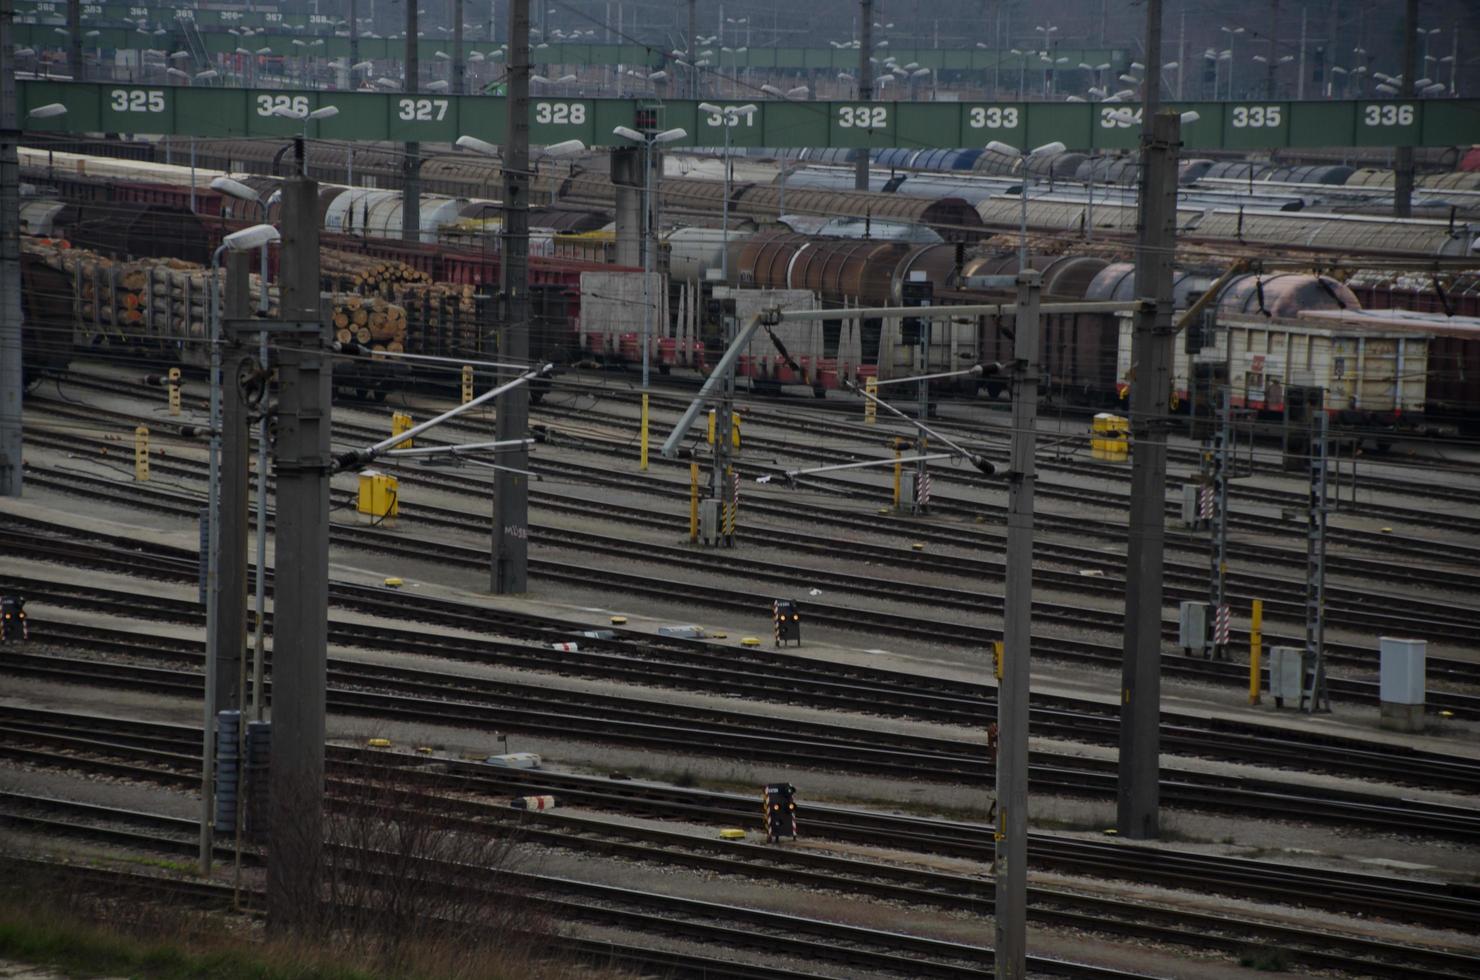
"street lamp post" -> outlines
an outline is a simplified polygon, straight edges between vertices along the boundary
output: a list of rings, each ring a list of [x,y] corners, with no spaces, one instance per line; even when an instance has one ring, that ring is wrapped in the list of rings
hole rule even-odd
[[[1021,159],[1020,216],[1019,271],[1027,270],[1028,264],[1027,233],[1027,204],[1030,178],[1028,166],[1029,157],[1036,154],[1052,154],[1061,153],[1066,150],[1066,145],[1059,141],[1053,141],[1042,145],[1031,150],[1018,148],[1004,142],[994,140],[986,144],[986,149],[1002,155],[1018,155]]]
[[[737,124],[741,115],[750,115],[758,109],[754,104],[722,107],[712,103],[705,102],[697,106],[701,111],[721,116],[725,137],[723,163],[724,167],[724,198],[722,206],[722,254],[721,259],[722,279],[728,281],[728,229],[731,174],[730,151],[731,143],[730,130]]]
[[[221,350],[220,259],[226,251],[248,251],[281,240],[278,230],[269,224],[258,224],[226,236],[212,254],[210,273],[209,425],[210,431],[208,470],[207,533],[207,627],[206,674],[203,703],[203,746],[202,793],[200,819],[200,860],[202,873],[208,873],[211,860],[211,817],[213,806],[212,762],[214,749],[215,684],[218,657],[217,626],[220,602],[220,531],[221,377]]]
[[[266,512],[269,429],[270,422],[265,412],[259,423],[256,516],[256,573],[254,587],[254,605],[256,618],[252,686],[252,703],[256,720],[262,720],[265,707],[263,692],[265,648],[265,595],[267,516]],[[230,178],[222,176],[213,179],[210,186],[213,190],[258,205],[262,224],[267,224],[268,202],[250,187]],[[260,251],[259,292],[258,313],[265,316],[269,310],[268,282],[269,242],[262,243]],[[266,367],[269,360],[268,338],[265,332],[261,337],[259,349],[259,363]]]
[[[271,111],[271,115],[303,122],[302,141],[304,149],[299,161],[299,174],[307,176],[307,156],[308,126],[310,121],[318,121],[336,116],[339,111],[336,105],[327,105],[311,111],[298,110],[282,106],[275,106]]]
[[[644,147],[644,190],[642,231],[643,247],[643,321],[642,344],[642,391],[640,469],[647,469],[648,443],[647,433],[653,306],[651,285],[653,274],[653,254],[655,250],[655,229],[653,219],[653,151],[655,146],[683,139],[688,135],[684,128],[674,128],[649,134],[624,126],[616,126],[612,133]]]
[[[1232,100],[1234,96],[1233,87],[1234,57],[1234,40],[1237,35],[1244,33],[1244,27],[1231,28],[1224,26],[1219,30],[1229,35],[1229,46],[1226,53],[1229,64],[1228,91],[1228,99]]]

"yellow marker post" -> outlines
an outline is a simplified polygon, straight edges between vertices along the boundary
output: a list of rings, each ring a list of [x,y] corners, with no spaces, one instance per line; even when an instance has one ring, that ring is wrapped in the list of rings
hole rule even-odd
[[[733,539],[735,531],[738,508],[738,502],[735,498],[734,491],[734,472],[732,468],[727,468],[724,475],[727,488],[724,494],[724,500],[722,507],[724,530],[724,535],[727,540]]]
[[[900,443],[896,439],[895,448],[895,461],[893,469],[893,506],[897,509],[901,505],[902,485],[902,468]]]
[[[865,424],[875,424],[877,417],[877,405],[873,398],[877,397],[878,383],[876,376],[866,379],[865,390],[870,397],[865,399]]]
[[[1250,678],[1249,701],[1252,706],[1261,702],[1260,684],[1260,663],[1262,651],[1262,599],[1254,599],[1252,605],[1250,633]]]
[[[640,449],[640,470],[646,471],[648,467],[649,451],[649,396],[647,392],[643,392],[641,396]]]
[[[392,418],[391,435],[394,436],[407,431],[413,427],[413,418],[409,413],[401,412],[394,412]],[[413,447],[413,440],[408,439],[394,444],[393,449],[408,449]]]
[[[168,372],[168,397],[169,411],[172,416],[177,416],[181,414],[181,370],[177,367],[171,367]]]
[[[1004,642],[999,640],[993,642],[993,649],[996,680],[1001,681],[1004,675]]]
[[[461,400],[463,404],[470,402],[474,396],[474,368],[470,365],[464,365],[461,370]]]
[[[690,510],[690,537],[691,543],[697,542],[699,533],[699,464],[691,461]]]
[[[149,478],[149,431],[148,427],[141,425],[135,428],[135,479],[139,482],[147,482]]]

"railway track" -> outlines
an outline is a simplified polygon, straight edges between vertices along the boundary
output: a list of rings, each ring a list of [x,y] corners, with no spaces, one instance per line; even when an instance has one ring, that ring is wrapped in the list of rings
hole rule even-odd
[[[1387,598],[1365,589],[1354,589],[1329,581],[1327,589],[1328,621],[1335,625],[1464,642],[1471,638],[1470,617],[1457,609],[1455,600],[1435,601],[1409,595]],[[952,546],[973,545],[1001,550],[1004,539],[1001,529],[977,526],[934,530],[911,521],[845,514],[805,504],[779,504],[748,499],[745,510],[793,520],[801,509],[811,521],[887,537],[923,538]],[[1118,581],[1122,564],[1100,549],[1040,541],[1036,549],[1043,559],[1095,568],[1097,577],[1080,576],[1069,588],[1119,595],[1124,586]],[[1471,585],[1480,594],[1480,574],[1456,570],[1435,571],[1386,559],[1374,560],[1343,556],[1339,567],[1372,578],[1398,578],[1450,590]],[[1304,603],[1280,598],[1301,588],[1303,579],[1272,580],[1267,573],[1232,573],[1227,578],[1234,600],[1243,604],[1255,596],[1266,597],[1269,613],[1304,621]],[[686,501],[688,486],[564,461],[557,468],[536,461],[534,470],[558,478],[573,475],[593,485],[633,488]],[[1168,599],[1205,598],[1207,588],[1206,560],[1184,563],[1168,561]],[[440,488],[461,487],[486,497],[487,484],[438,470],[433,476],[413,468],[395,468],[399,479],[424,480]],[[566,509],[612,510],[611,504],[581,503],[534,488],[534,499]],[[1264,567],[1274,562],[1298,560],[1302,575],[1304,559],[1285,550],[1249,544]],[[379,430],[343,423],[336,427],[341,436],[367,442],[383,435]],[[871,498],[874,490],[837,480],[834,493]],[[800,541],[797,546],[824,553],[839,551],[835,538],[819,538],[809,544]],[[625,508],[624,520],[653,520],[651,513]],[[85,451],[85,438],[52,435],[59,448],[66,448],[69,437]],[[789,542],[797,535],[787,530],[774,539]],[[975,505],[959,512],[966,517],[976,515]],[[66,413],[83,414],[70,407],[60,406]],[[1340,653],[1340,644],[1332,641],[1333,652]],[[131,424],[137,419],[119,414]],[[1246,639],[1245,630],[1233,634]]]
[[[520,888],[519,902],[559,921],[584,922],[653,936],[666,935],[704,946],[757,951],[842,968],[872,964],[885,975],[933,977],[942,980],[966,980],[991,967],[991,951],[980,947],[847,926],[808,918],[694,901],[643,891],[536,876],[503,869],[497,880]],[[753,964],[732,964],[719,959],[561,936],[559,943],[603,964],[656,965],[677,969],[682,976],[817,980],[817,975]],[[169,854],[190,854],[191,843],[158,833],[160,827],[183,831],[188,822],[158,816],[154,834],[145,829],[104,831],[37,816],[24,821],[31,827]],[[34,861],[22,866],[31,871],[115,888],[131,888],[157,897],[175,892],[178,879]],[[1132,975],[1044,957],[1029,957],[1035,970],[1049,976],[1118,978]],[[234,895],[230,886],[188,882],[192,899],[214,899],[219,906],[230,906]],[[447,890],[486,895],[495,876],[464,870],[464,878],[479,878],[478,884],[446,885]],[[259,888],[243,889],[247,906],[265,907],[265,896]],[[719,911],[745,926],[720,925]],[[382,872],[360,870],[372,883]]]
[[[817,399],[811,396],[795,398],[784,396],[752,396],[743,409],[751,421],[790,427],[806,426],[814,434],[836,436],[840,431],[875,440],[880,436],[878,427],[857,422],[863,403],[855,399]],[[932,416],[931,427],[961,441],[994,440],[1005,455],[1010,437],[1009,408],[1003,403],[942,402],[942,407],[980,408],[977,418],[963,418],[959,414]],[[1419,496],[1450,503],[1474,505],[1474,495],[1462,487],[1439,485],[1423,479],[1408,480],[1368,473],[1359,478],[1364,487],[1404,496]],[[562,378],[560,392],[637,404],[639,391],[624,380],[615,384]],[[698,383],[685,384],[670,378],[654,378],[659,394],[650,394],[650,403],[681,412],[697,393]],[[1128,480],[1128,471],[1087,462],[1054,458],[1041,463],[1050,467],[1064,466],[1105,479]],[[1169,444],[1168,459],[1184,468],[1186,477],[1197,473],[1204,450],[1198,446]],[[1290,478],[1291,472],[1278,463],[1269,463],[1245,456],[1238,460],[1243,474]],[[1263,499],[1284,506],[1305,507],[1304,493],[1273,490]],[[1408,508],[1379,511],[1390,516],[1406,516],[1421,524],[1428,524],[1432,512]],[[1087,428],[1076,436],[1086,438],[1093,409],[1078,413]],[[1044,430],[1039,436],[1046,441],[1061,441],[1063,434]],[[842,418],[829,418],[825,425],[806,416],[821,414]],[[1268,438],[1278,440],[1280,432],[1276,423]],[[1240,496],[1249,487],[1239,486]],[[1473,524],[1461,529],[1473,532]],[[1240,427],[1241,434],[1247,434],[1247,427]],[[1049,419],[1049,411],[1039,417]]]
[[[747,411],[750,422],[832,439],[848,434],[876,445],[893,438],[896,433],[854,421],[801,419],[751,404]],[[1470,534],[1474,534],[1474,520],[1439,510],[1371,503],[1363,506],[1363,515]],[[1356,529],[1333,527],[1327,531],[1333,544],[1378,548],[1391,544],[1391,550],[1431,556],[1435,541],[1374,534]],[[1124,510],[1128,505],[1128,493],[1113,493],[1040,480],[1035,492],[1043,497]],[[947,423],[938,429],[990,457],[1006,459],[1009,435],[986,428]],[[1129,470],[1083,460],[1041,459],[1039,473],[1085,476],[1129,484]],[[1474,499],[1459,489],[1375,478],[1363,481],[1370,488],[1378,486],[1407,495],[1428,495],[1454,503],[1474,504]],[[1304,511],[1308,504],[1307,494],[1237,483],[1232,492],[1238,498]],[[789,441],[747,435],[747,443],[772,454],[816,461],[837,461],[838,451],[813,451]],[[636,420],[630,415],[585,406],[573,411],[542,403],[540,413],[582,417],[595,415],[635,430]],[[1268,533],[1271,518],[1230,514],[1230,528]],[[981,487],[982,479],[963,479],[960,472],[936,467],[931,473],[938,482],[963,487]],[[677,412],[686,409],[692,398],[650,395],[650,403]],[[1446,541],[1460,561],[1480,557],[1480,546],[1461,547]],[[637,393],[602,387],[603,397],[635,403]],[[1277,519],[1272,522],[1299,536],[1304,534],[1304,520]],[[1185,449],[1171,455],[1196,465],[1197,450]],[[1118,525],[1104,524],[1095,529],[1101,534],[1124,533]],[[1175,520],[1181,516],[1178,508],[1167,504],[1166,515]],[[1265,475],[1286,475],[1274,468],[1266,468]]]
[[[551,813],[521,815],[511,821],[509,811],[483,803],[462,801],[452,806],[460,815],[440,818],[450,827],[470,833],[489,834],[491,821],[509,825],[519,841],[584,854],[597,853],[629,860],[701,870],[709,874],[760,880],[779,887],[811,887],[900,904],[937,907],[990,916],[994,909],[990,881],[793,849],[718,841],[686,834]],[[1041,926],[1065,928],[1117,938],[1137,938],[1237,956],[1254,943],[1279,947],[1289,961],[1310,968],[1428,980],[1440,977],[1468,978],[1480,965],[1480,959],[1455,951],[1386,942],[1146,903],[1083,895],[1060,888],[1034,887],[1028,889],[1030,920]],[[194,821],[53,799],[0,792],[0,823],[57,836],[73,836],[185,855],[199,845],[190,836],[199,827]],[[547,876],[516,874],[514,883],[526,886],[525,893],[550,890]],[[449,801],[422,796],[422,803],[446,812]],[[136,828],[122,831],[96,826],[93,821]],[[569,879],[554,880],[556,890],[572,891]]]
[[[1359,593],[1333,585],[1328,589],[1327,620],[1333,625],[1464,643],[1472,637],[1471,619],[1450,603],[1406,597],[1388,609]],[[785,542],[787,547],[851,561],[875,559],[957,575],[979,571],[1001,578],[1004,566],[1002,562],[952,556],[927,556],[904,549],[851,544],[842,549],[835,537],[776,530],[770,539]],[[672,525],[644,511],[600,502],[585,502],[537,490],[532,495],[540,506],[598,518],[618,514],[622,520],[666,528]],[[1041,600],[1035,607],[1035,615],[1075,627],[1100,626],[1117,631],[1122,621],[1119,614]],[[407,484],[468,493],[486,500],[487,484],[449,472],[390,467]],[[1124,585],[1116,578],[1039,569],[1034,578],[1076,592],[1093,591],[1120,596]],[[428,524],[486,530],[487,520],[429,505],[406,508]],[[598,551],[613,545],[598,534],[536,523],[531,533]],[[940,602],[975,612],[1000,610],[1002,597],[936,587]],[[807,569],[805,573],[811,583],[844,581],[866,593],[887,594],[887,584],[875,577]],[[1332,638],[1326,645],[1333,662],[1370,665],[1374,650],[1342,644]],[[691,549],[648,544],[649,552],[661,552],[669,564],[686,564],[706,571],[712,566]],[[730,556],[730,563],[747,568],[752,575],[789,583],[788,570],[769,562]],[[1265,601],[1270,618],[1282,613],[1296,619],[1304,617],[1304,602],[1280,599],[1278,591]],[[93,440],[33,434],[33,442],[58,448],[97,449]],[[198,465],[183,461],[154,463],[157,471],[191,477],[201,472]],[[1167,590],[1169,599],[1206,597],[1205,583],[1187,588],[1174,584]],[[1480,681],[1480,666],[1453,667],[1454,672]],[[1266,633],[1268,642],[1300,644],[1303,640]],[[1099,551],[1088,557],[1107,571],[1115,569]],[[1175,640],[1175,620],[1164,620],[1163,635]],[[1231,641],[1247,640],[1247,631],[1233,630]],[[674,496],[687,495],[686,487],[669,490]],[[1283,590],[1295,589],[1295,583],[1285,583]],[[601,475],[582,472],[582,479]],[[550,469],[537,463],[536,471]],[[1234,586],[1244,584],[1234,575]]]
[[[520,824],[520,833],[531,842],[770,880],[811,885],[912,904],[990,913],[990,883],[979,879],[783,848],[738,845],[642,827],[623,827],[578,816],[542,815]],[[1427,949],[1412,954],[1407,947],[1197,913],[1162,904],[1151,906],[1039,887],[1032,896],[1033,916],[1042,923],[1234,952],[1252,940],[1293,949],[1296,961],[1312,967],[1407,976],[1404,967],[1463,976],[1473,966],[1468,956]],[[753,818],[754,799],[697,791],[682,791],[537,772],[506,773],[467,763],[425,765],[403,756],[406,776],[419,784],[487,795],[523,793],[550,777],[565,803],[624,812],[660,810],[687,820],[701,819],[696,810],[724,822],[738,815],[730,808],[743,801]],[[1355,900],[1354,890],[1366,891],[1364,913],[1424,916],[1424,921],[1454,922],[1476,900],[1434,893],[1413,904],[1423,886],[1327,872],[1304,872],[1281,865],[1277,878],[1306,877],[1327,884],[1326,903]],[[1178,886],[1206,889],[1209,866],[1236,867],[1235,879],[1247,877],[1273,888],[1268,877],[1250,875],[1260,864],[1194,856],[1201,867],[1181,879]],[[19,723],[22,735],[73,729],[73,717],[39,712]],[[361,750],[337,749],[331,752],[331,769],[344,778],[367,757]],[[119,742],[130,742],[133,724],[82,715],[80,728],[122,731]],[[466,818],[482,820],[509,811],[464,799],[455,806]],[[198,732],[169,726],[184,750],[198,743]],[[150,746],[160,742],[159,725],[139,726],[138,737]],[[1104,845],[1134,862],[1148,848]],[[193,848],[193,821],[177,822],[184,847]],[[899,847],[888,832],[875,830],[872,844]],[[804,812],[809,838],[830,833],[827,829],[814,829],[810,807]],[[97,809],[73,804],[46,804],[45,812],[62,806],[85,814]],[[11,811],[20,803],[13,796],[0,798],[0,810]],[[58,760],[59,765],[88,767],[69,755]],[[908,849],[919,849],[920,830],[910,833]],[[651,790],[655,797],[647,804],[632,802]],[[923,839],[929,841],[931,821],[923,821]],[[1029,853],[1035,856],[1043,840],[1036,836]],[[976,852],[990,851],[990,844],[978,842]],[[138,816],[126,815],[109,822],[129,822]],[[627,794],[627,801],[613,800],[613,792]],[[125,754],[130,748],[115,743],[114,751]],[[1161,878],[1183,874],[1162,869]],[[708,808],[724,800],[717,814]],[[1407,890],[1410,899],[1394,899]]]
[[[1480,911],[1480,887],[1424,881],[1182,851],[1163,846],[1030,833],[1029,858],[1037,866],[1069,873],[1116,877],[1262,901],[1286,901],[1308,907],[1383,917],[1437,928],[1471,931]],[[454,760],[440,760],[419,785],[460,788],[490,796],[556,795],[563,803],[614,813],[728,826],[757,824],[755,796],[561,772],[507,769]],[[993,848],[991,825],[806,803],[804,813],[809,838],[990,862]],[[116,756],[138,743],[155,748],[176,744],[184,755],[194,754],[194,771],[185,776],[121,762],[141,781],[198,788],[200,730],[187,726],[6,705],[4,710],[21,729],[86,739]],[[333,745],[327,746],[330,769],[367,758],[368,750]],[[86,771],[96,760],[91,756],[68,755],[63,762]]]
[[[674,652],[583,640],[586,649],[562,653],[557,667],[563,672],[591,678],[783,703],[932,722],[982,730],[996,717],[995,691],[983,685],[953,684],[951,691],[935,691],[906,674],[867,670],[855,678],[839,678],[835,667],[777,654],[742,652],[740,664],[714,656],[714,649]],[[1214,759],[1463,792],[1480,792],[1480,764],[1399,746],[1377,746],[1338,737],[1324,737],[1164,711],[1160,746],[1166,754]],[[549,646],[580,631],[565,623],[545,631],[538,646],[503,641],[429,637],[424,631],[330,620],[330,641],[342,646],[386,650],[543,672],[551,669]],[[32,640],[43,645],[114,653],[200,669],[204,658],[203,643],[72,624],[34,622]],[[1037,738],[1117,746],[1120,725],[1115,707],[1083,699],[1035,696],[1030,719]],[[43,585],[35,594],[53,601],[68,601]],[[366,608],[336,594],[333,602]]]
[[[1429,584],[1448,589],[1472,587],[1480,590],[1480,574],[1469,569],[1480,568],[1480,545],[1344,529],[1333,529],[1331,542],[1372,551],[1372,558],[1345,552],[1339,556],[1341,569],[1377,580],[1393,580]],[[1232,556],[1262,568],[1278,564],[1303,574],[1304,551],[1244,541],[1232,542]],[[1082,536],[1087,533],[1115,542],[1124,542],[1125,528],[1117,523],[1039,514],[1036,519],[1041,528]],[[1006,508],[979,500],[966,504],[938,494],[932,502],[938,514],[974,519],[990,513],[1000,525]],[[1198,555],[1195,574],[1205,593],[1207,540],[1169,527],[1167,537],[1168,550],[1192,551]],[[880,490],[848,480],[808,477],[807,484],[844,497],[878,500]],[[103,410],[83,409],[53,400],[35,399],[53,412],[96,422],[98,417],[116,417],[131,430],[140,420],[137,416]],[[644,477],[602,468],[594,481],[592,472],[582,472],[583,480],[641,488],[648,482]],[[98,389],[137,397],[143,389],[136,385],[84,376],[80,383]],[[340,421],[335,428],[341,437],[354,433],[356,444],[380,440],[386,432]],[[604,440],[588,436],[581,441],[595,450],[631,456],[633,440]],[[1393,554],[1404,554],[1429,564],[1447,548],[1454,552],[1446,557],[1454,567],[1440,570],[1393,561]],[[736,467],[747,476],[779,475],[785,467],[760,466],[742,461]],[[812,508],[800,501],[789,501],[786,507],[772,509],[782,515],[810,517]],[[1251,532],[1268,533],[1269,517],[1242,518]],[[1102,550],[1080,549],[1075,559],[1103,563],[1107,557]],[[483,436],[487,434],[455,420],[446,425],[445,431]],[[785,442],[771,447],[776,453],[803,454],[807,451]],[[992,533],[993,529],[957,528],[958,538]],[[881,440],[880,433],[862,425],[853,425],[875,443]],[[948,468],[936,468],[936,482],[956,480]],[[1077,502],[1094,502],[1083,496],[1083,488],[1066,488]],[[1269,588],[1267,576],[1251,574],[1246,577],[1265,584],[1265,595],[1278,590]],[[570,417],[573,412],[545,405],[540,411]],[[985,483],[972,477],[961,484],[979,491]],[[831,424],[817,428],[818,434],[837,435],[837,429]],[[1295,521],[1292,532],[1303,538],[1305,524]],[[687,497],[687,486],[671,488],[670,493]],[[672,469],[677,464],[657,457],[655,464]],[[1123,511],[1126,502],[1118,497],[1109,505]],[[629,416],[617,416],[622,425],[635,425]],[[827,462],[839,462],[837,453],[826,454]],[[920,525],[914,521],[895,521],[913,528]],[[757,501],[747,501],[746,510],[755,510]],[[583,408],[576,416],[582,418],[592,412]],[[1473,531],[1473,522],[1467,522],[1463,530]],[[1178,516],[1169,504],[1168,515]],[[675,408],[688,402],[674,400]]]
[[[681,599],[749,616],[770,606],[770,594],[748,593],[733,587],[711,587],[691,580],[661,579],[648,575],[592,568],[587,565],[535,558],[529,561],[533,577],[607,592],[614,588],[667,601]],[[942,622],[938,619],[809,601],[808,616],[813,623],[851,631],[866,629],[874,635],[889,635],[981,649],[1000,635],[988,627]],[[353,525],[334,525],[331,539],[344,546],[367,548],[409,558],[482,568],[487,559],[482,548],[414,541],[395,532]],[[84,493],[106,491],[132,496],[157,509],[193,519],[198,509],[193,501],[132,485],[118,487],[104,479],[32,466],[32,482]],[[1034,653],[1118,669],[1122,654],[1117,644],[1055,636],[1034,636]],[[1171,657],[1164,658],[1164,674],[1241,686],[1247,683],[1247,669],[1231,663]],[[1432,707],[1466,717],[1480,717],[1480,698],[1464,693],[1433,691],[1427,700]],[[1333,676],[1327,682],[1332,694],[1376,702],[1378,692],[1376,682]],[[649,556],[649,547],[608,538],[608,550],[639,561]],[[1443,668],[1461,684],[1473,681],[1480,666],[1462,661],[1451,661]],[[1358,659],[1360,667],[1370,669],[1370,655]],[[1333,662],[1341,663],[1340,654],[1333,650]]]
[[[506,731],[782,764],[987,787],[994,774],[981,743],[787,719],[785,723],[760,715],[582,692],[559,691],[507,681],[445,675],[423,670],[330,659],[328,707],[341,713],[381,719]],[[1307,792],[1294,783],[1166,769],[1160,793],[1165,804],[1185,808],[1364,826],[1382,832],[1451,836],[1480,833],[1480,810],[1444,804],[1392,800],[1376,794],[1330,789]],[[0,660],[0,670],[13,675],[197,698],[203,686],[200,669],[177,669],[12,651]],[[1092,760],[1041,751],[1030,753],[1029,779],[1032,792],[1103,799],[1116,796],[1117,768],[1113,760]],[[142,658],[151,647],[147,637],[133,652]]]
[[[1370,629],[1439,641],[1468,642],[1473,636],[1473,619],[1449,604],[1412,599],[1401,612],[1372,610],[1334,586],[1326,608],[1330,625]],[[889,578],[820,568],[802,568],[733,554],[726,557],[726,568],[755,581],[767,580],[795,588],[797,578],[805,578],[808,584],[886,600],[896,598],[898,584]],[[1034,602],[1034,618],[1076,629],[1095,628],[1118,633],[1124,624],[1121,612],[1049,600]],[[630,556],[637,550],[631,541],[554,524],[531,522],[530,532],[537,540],[564,544],[579,550]],[[1000,615],[1003,607],[1002,595],[911,582],[911,596],[945,609]],[[428,504],[404,505],[403,516],[430,526],[487,534],[491,528],[489,518]],[[711,559],[691,548],[650,542],[641,544],[644,555],[669,567],[686,567],[702,573],[714,569]],[[445,491],[455,482],[483,500],[488,488],[475,480],[462,483],[446,473],[391,467],[399,479]],[[970,571],[971,559],[935,557],[923,562],[915,552],[893,549],[906,563],[955,575]],[[1374,651],[1332,640],[1326,646],[1331,664],[1369,666]],[[817,537],[811,545],[817,553],[855,563],[871,552],[867,546],[840,546],[836,540]],[[167,461],[151,464],[158,473],[203,478],[204,466],[188,461]],[[93,440],[34,434],[33,443],[58,447],[97,447]],[[1086,586],[1087,576],[1057,572],[1054,580],[1068,592],[1104,585]],[[1278,612],[1304,616],[1304,603],[1273,599],[1266,605],[1271,618]],[[1456,673],[1456,680],[1480,682],[1480,664],[1439,668]],[[607,506],[571,504],[567,498],[564,509],[604,518]],[[1267,644],[1303,645],[1303,638],[1283,637],[1271,631],[1265,634]],[[1163,637],[1174,642],[1178,634],[1176,620],[1163,620]],[[333,497],[339,507],[353,504],[352,494],[337,491]],[[787,531],[783,540],[790,546],[797,536]],[[1230,638],[1246,638],[1242,630]]]

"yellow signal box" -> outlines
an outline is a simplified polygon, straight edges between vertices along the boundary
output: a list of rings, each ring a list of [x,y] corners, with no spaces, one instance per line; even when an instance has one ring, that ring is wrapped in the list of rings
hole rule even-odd
[[[139,482],[147,482],[149,478],[149,428],[140,424],[135,431],[135,479]]]
[[[741,445],[741,416],[737,413],[732,414],[731,435],[733,448],[739,449]],[[716,432],[716,410],[710,409],[708,415],[708,427],[707,440],[710,445],[715,444]]]
[[[395,412],[392,417],[391,435],[395,436],[409,430],[413,427],[413,418],[409,413]],[[392,448],[397,449],[406,449],[413,448],[413,440],[407,439],[394,444]]]
[[[359,474],[357,511],[371,517],[374,524],[398,515],[398,481],[393,477],[374,470],[365,470]]]

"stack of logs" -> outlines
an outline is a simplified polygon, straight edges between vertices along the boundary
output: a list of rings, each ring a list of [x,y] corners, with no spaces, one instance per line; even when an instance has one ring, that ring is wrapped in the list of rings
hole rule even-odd
[[[368,298],[351,294],[346,296],[341,295],[335,304],[332,316],[337,340],[342,343],[354,341],[373,350],[385,350],[392,353],[399,353],[405,350],[407,327],[405,310],[379,297]]]
[[[68,273],[74,284],[79,331],[89,343],[121,344],[140,349],[163,346],[182,339],[204,340],[208,335],[210,309],[209,269],[177,259],[114,260],[83,249],[76,249],[45,240],[22,237],[23,249],[53,268]],[[356,288],[343,291],[331,287],[321,297],[330,309],[339,341],[355,340],[376,350],[398,352],[404,349],[407,329],[406,309],[384,298],[361,296]],[[269,285],[269,316],[277,316],[277,288]],[[251,296],[259,296],[260,280],[252,275]]]
[[[365,298],[357,307],[352,297],[335,310],[335,325],[341,340],[353,339],[392,351],[408,350],[415,353],[445,356],[464,356],[482,351],[479,309],[474,285],[434,282],[427,274],[407,264],[344,251],[324,250],[321,256],[322,283],[325,289],[357,293]],[[376,321],[384,305],[390,312]]]

